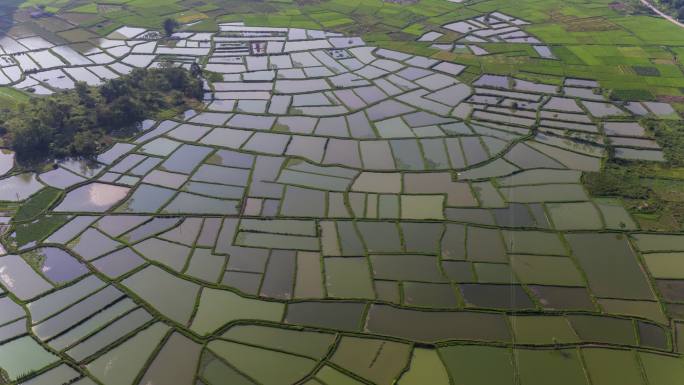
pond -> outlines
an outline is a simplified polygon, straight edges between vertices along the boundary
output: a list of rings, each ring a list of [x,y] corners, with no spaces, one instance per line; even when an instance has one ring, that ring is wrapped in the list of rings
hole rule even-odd
[[[636,258],[625,237],[618,234],[602,233],[595,234],[578,234],[566,235],[574,254],[585,273],[588,281],[594,292],[601,296],[615,298],[638,299],[652,299],[653,295],[643,271],[637,262]],[[602,255],[598,259],[597,255]]]
[[[162,168],[167,171],[188,174],[198,166],[212,151],[212,149],[208,147],[197,146],[184,144],[171,154],[165,161],[160,164]]]
[[[0,179],[0,200],[5,201],[20,201],[27,198],[44,187],[36,178],[36,175],[31,173],[25,173]]]
[[[122,213],[130,212],[131,213],[153,213],[159,210],[175,193],[175,191],[170,189],[144,184],[140,184],[133,192],[128,199],[121,204],[115,211]]]
[[[181,324],[185,324],[189,321],[199,289],[198,285],[192,283],[175,277],[157,267],[149,266],[122,281],[122,284],[131,290],[137,295],[167,317]]]
[[[25,336],[0,345],[0,364],[9,376],[10,381],[18,379],[29,372],[41,369],[59,360],[58,356],[55,355],[46,350],[33,339],[29,336]]]
[[[17,255],[9,255],[0,258],[0,279],[5,287],[11,290],[20,300],[27,300],[52,289],[52,285],[32,269],[27,262]]]
[[[128,383],[134,380],[146,362],[167,333],[169,327],[161,323],[157,323],[144,330],[114,349],[107,352],[93,361],[87,364],[88,370],[97,378],[101,381],[112,383]]]
[[[432,311],[428,312],[416,310],[396,308],[386,305],[375,304],[370,307],[364,329],[365,331],[398,338],[406,338],[431,343],[442,341],[462,339],[471,339],[485,341],[511,341],[510,331],[505,318],[497,314],[481,312],[455,311]]]
[[[101,183],[91,183],[77,188],[67,193],[64,199],[54,210],[59,211],[94,212],[103,212],[108,210],[118,202],[125,198],[128,193],[129,189],[125,187]]]
[[[40,262],[40,272],[48,279],[56,284],[62,284],[83,276],[89,272],[86,266],[64,250],[57,248],[49,247],[33,250],[27,258],[39,258]]]
[[[4,175],[14,167],[14,161],[15,155],[13,151],[8,150],[4,149],[0,149],[0,175]]]
[[[138,329],[153,318],[147,312],[140,308],[138,308],[111,323],[98,332],[87,338],[75,346],[66,351],[66,354],[78,361],[82,361],[100,351],[105,347],[120,338]]]

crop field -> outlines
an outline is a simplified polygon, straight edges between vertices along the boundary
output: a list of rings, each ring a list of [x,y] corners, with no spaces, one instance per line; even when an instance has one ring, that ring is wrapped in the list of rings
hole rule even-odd
[[[141,385],[305,384],[450,385],[677,385],[684,379],[684,173],[682,123],[684,76],[678,56],[684,52],[684,30],[644,13],[635,2],[617,6],[606,1],[475,1],[456,4],[443,0],[394,3],[371,0],[288,1],[184,0],[31,1],[1,6],[6,29],[0,40],[0,108],[18,108],[35,98],[74,88],[79,80],[94,88],[138,69],[198,63],[205,73],[204,100],[199,108],[142,122],[135,136],[118,139],[94,159],[60,159],[44,167],[25,168],[9,150],[0,150],[0,384]],[[167,16],[182,24],[169,39],[159,29]],[[30,16],[41,3],[55,15]]]

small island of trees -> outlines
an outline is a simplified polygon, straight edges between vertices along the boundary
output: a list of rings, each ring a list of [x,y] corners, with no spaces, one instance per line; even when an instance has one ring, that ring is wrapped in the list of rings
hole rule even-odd
[[[131,134],[141,120],[155,117],[162,112],[181,112],[201,100],[203,93],[203,84],[199,67],[195,65],[191,70],[170,66],[152,69],[137,69],[127,75],[117,79],[109,80],[99,87],[90,87],[79,81],[74,89],[40,98],[33,98],[28,102],[0,114],[0,132],[6,145],[16,152],[19,161],[38,162],[71,156],[91,157],[110,143],[113,136],[125,136]]]

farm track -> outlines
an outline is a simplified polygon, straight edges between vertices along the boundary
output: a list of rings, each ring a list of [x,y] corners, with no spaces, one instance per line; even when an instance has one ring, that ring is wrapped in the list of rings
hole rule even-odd
[[[679,22],[679,21],[663,12],[656,7],[647,0],[640,0],[642,4],[648,7],[652,10],[657,14],[662,17],[674,24],[680,27],[684,28],[684,23]]]

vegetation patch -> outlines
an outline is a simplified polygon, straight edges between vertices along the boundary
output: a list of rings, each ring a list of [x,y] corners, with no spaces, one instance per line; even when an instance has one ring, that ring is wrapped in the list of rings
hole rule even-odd
[[[14,215],[14,220],[19,221],[26,221],[35,218],[46,210],[58,199],[61,194],[61,190],[49,187],[48,187],[35,194],[19,207],[15,216]]]
[[[680,0],[661,0],[657,3],[666,9],[666,10],[676,14],[679,20],[684,20],[684,2]]]
[[[608,163],[604,169],[598,172],[589,172],[584,175],[584,181],[588,190],[592,195],[605,197],[616,196],[633,199],[648,199],[650,195],[649,188],[642,184],[639,174],[631,171],[626,168],[614,163]]]
[[[29,101],[30,97],[29,95],[21,91],[8,87],[2,87],[0,90],[0,108],[5,109],[14,108],[20,103]]]
[[[191,71],[176,67],[167,67],[159,69],[137,70],[124,77],[108,81],[100,87],[90,88],[84,83],[78,83],[75,89],[50,96],[45,98],[35,99],[30,103],[21,103],[17,108],[0,115],[0,122],[3,128],[2,135],[6,142],[17,154],[19,160],[38,161],[69,156],[92,156],[111,142],[111,136],[122,136],[136,130],[136,124],[146,118],[155,117],[156,113],[172,109],[179,111],[185,110],[194,102],[202,98],[203,93],[199,70]]]
[[[640,100],[650,101],[655,100],[654,96],[649,90],[643,89],[615,89],[610,92],[610,98],[613,100],[629,101]]]
[[[206,70],[203,70],[203,77],[208,81],[212,83],[217,82],[222,82],[223,80],[223,76],[222,74]]]
[[[646,120],[643,123],[646,128],[653,133],[657,141],[662,147],[666,158],[670,166],[675,167],[684,167],[684,122],[677,120]]]
[[[90,4],[85,4],[69,10],[69,11],[73,12],[82,13],[91,13],[95,14],[98,13],[98,5],[95,3],[88,3]]]
[[[659,144],[663,149],[667,163],[663,165],[646,162],[624,162],[616,160],[609,161],[602,171],[585,173],[582,180],[591,196],[604,197],[620,197],[629,211],[634,214],[643,229],[660,230],[680,230],[684,221],[684,181],[684,123],[680,121],[662,120],[643,120],[642,124],[656,139]]]
[[[559,21],[568,32],[597,32],[617,30],[621,28],[604,17],[595,17],[581,18],[571,15],[567,15],[555,13],[551,16],[555,21]]]
[[[644,76],[651,76],[656,77],[661,76],[661,74],[657,67],[639,66],[632,66],[632,68],[635,72],[637,75]]]
[[[69,217],[65,215],[45,215],[36,220],[29,223],[20,224],[15,227],[15,233],[14,238],[10,240],[15,247],[21,247],[30,243],[39,241],[48,236],[68,221]]]

